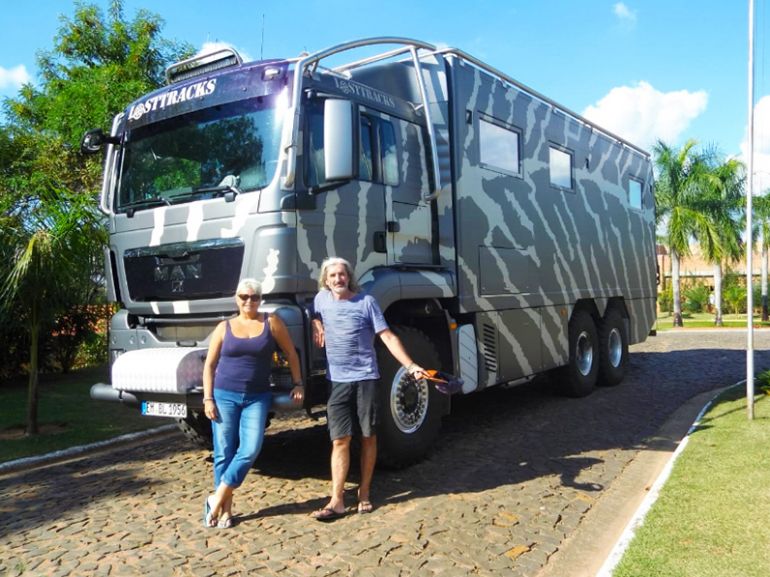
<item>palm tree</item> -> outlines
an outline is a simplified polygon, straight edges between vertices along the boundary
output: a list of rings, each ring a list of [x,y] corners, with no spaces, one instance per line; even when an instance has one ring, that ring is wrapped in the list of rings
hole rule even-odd
[[[22,322],[30,338],[28,394],[26,435],[38,433],[37,413],[39,369],[39,343],[44,331],[50,328],[53,317],[69,304],[65,288],[92,282],[93,260],[96,245],[101,239],[97,217],[88,196],[69,198],[53,194],[42,202],[36,201],[35,210],[25,213],[6,213],[2,221],[0,244],[14,255],[13,260],[5,265],[0,273],[0,310],[9,311],[21,303],[24,312]]]
[[[736,159],[729,159],[719,164],[715,165],[703,176],[702,193],[697,203],[707,218],[703,221],[698,222],[695,235],[706,261],[714,266],[714,290],[715,324],[722,327],[722,264],[725,260],[734,262],[740,258],[742,252],[741,235],[742,228],[741,223],[744,180],[744,165]]]
[[[768,321],[768,250],[770,247],[770,190],[766,190],[763,196],[753,198],[753,207],[755,223],[760,241],[761,257],[761,317],[762,321]]]
[[[681,149],[674,148],[659,140],[653,148],[655,165],[658,171],[658,178],[655,191],[658,224],[665,219],[666,227],[664,238],[669,248],[672,268],[672,283],[674,318],[672,323],[676,327],[683,326],[681,310],[680,259],[691,254],[690,244],[697,236],[703,236],[710,226],[708,215],[703,212],[702,194],[707,175],[710,169],[706,156],[696,151],[697,142],[691,139],[686,142]]]

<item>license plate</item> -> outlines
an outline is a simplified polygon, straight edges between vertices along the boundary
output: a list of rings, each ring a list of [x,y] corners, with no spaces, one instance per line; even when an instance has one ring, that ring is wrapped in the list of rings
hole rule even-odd
[[[187,418],[187,405],[183,403],[170,403],[164,402],[142,401],[141,411],[142,415],[151,416],[169,417],[174,418]]]

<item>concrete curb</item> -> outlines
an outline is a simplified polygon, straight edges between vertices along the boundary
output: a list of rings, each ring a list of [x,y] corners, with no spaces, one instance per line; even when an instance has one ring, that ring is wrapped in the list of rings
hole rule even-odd
[[[126,445],[136,442],[163,435],[171,431],[177,430],[177,426],[173,423],[159,427],[138,432],[121,435],[113,438],[85,445],[81,445],[41,455],[17,459],[0,464],[0,475],[7,474],[38,467],[46,466],[74,458],[81,457],[88,453],[95,452],[107,448]]]
[[[609,577],[630,543],[636,529],[642,524],[644,517],[655,501],[689,435],[716,398],[726,390],[742,383],[733,385],[706,392],[695,396],[675,411],[652,438],[647,440],[647,447],[639,451],[608,490],[587,513],[575,532],[566,539],[537,575],[539,577]]]
[[[690,427],[687,433],[671,456],[633,516],[629,521],[626,527],[599,571],[595,577],[611,577],[614,571],[634,537],[637,531],[642,525],[647,515],[660,495],[661,490],[670,476],[675,463],[688,444],[692,432],[697,428],[706,412],[713,406],[716,399],[726,391],[745,384],[744,380],[718,390],[702,408]]]

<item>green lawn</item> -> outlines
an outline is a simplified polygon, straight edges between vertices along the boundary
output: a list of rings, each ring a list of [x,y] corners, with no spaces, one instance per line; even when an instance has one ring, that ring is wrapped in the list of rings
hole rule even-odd
[[[714,313],[683,313],[683,328],[715,328]],[[723,327],[728,328],[746,328],[747,324],[747,314],[723,314]],[[673,315],[670,313],[660,313],[656,321],[656,329],[659,331],[669,330],[673,328]],[[755,328],[770,327],[770,322],[762,322],[759,316],[755,315],[753,320]]]
[[[133,432],[174,422],[168,419],[141,416],[138,411],[116,403],[91,400],[89,393],[91,385],[97,382],[106,382],[108,377],[106,368],[81,370],[68,375],[44,375],[39,386],[39,405],[38,420],[41,431],[39,435],[28,437],[22,436],[26,416],[27,390],[25,381],[0,385],[0,462],[41,454],[111,438],[126,433]]]
[[[669,478],[648,515],[613,574],[614,577],[764,577],[770,575],[770,454],[770,399],[765,395],[755,402],[755,419],[748,421],[744,387],[734,387],[705,415],[698,430],[691,435],[688,444],[676,462]]]

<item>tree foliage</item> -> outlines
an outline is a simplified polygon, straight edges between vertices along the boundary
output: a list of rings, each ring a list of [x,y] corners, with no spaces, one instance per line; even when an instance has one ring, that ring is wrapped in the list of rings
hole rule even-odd
[[[164,22],[160,17],[145,10],[139,10],[132,21],[125,20],[122,0],[111,0],[107,18],[97,6],[77,3],[73,18],[63,17],[51,50],[39,52],[37,61],[42,81],[39,88],[28,85],[22,88],[18,98],[6,102],[6,112],[12,122],[21,128],[33,129],[56,134],[68,145],[76,148],[85,130],[98,126],[109,127],[113,117],[131,101],[163,84],[165,68],[169,63],[190,55],[193,49],[188,45],[171,42],[160,37]]]
[[[132,21],[124,18],[122,0],[112,0],[106,17],[95,5],[76,3],[73,17],[63,16],[51,50],[38,53],[39,85],[25,84],[16,97],[3,101],[6,122],[0,125],[0,252],[0,304],[4,312],[0,332],[23,329],[29,346],[29,392],[28,433],[36,429],[36,391],[41,343],[54,333],[57,320],[99,300],[106,233],[98,208],[97,195],[100,188],[101,160],[79,154],[79,142],[85,130],[96,127],[110,128],[113,117],[139,96],[160,86],[167,63],[191,55],[191,47],[164,40],[160,35],[163,23],[159,17],[141,9]]]
[[[724,159],[714,150],[700,150],[695,140],[688,140],[679,150],[660,141],[654,146],[655,162],[658,172],[656,187],[657,222],[665,227],[664,242],[669,248],[672,260],[674,326],[682,326],[678,267],[680,258],[690,256],[692,243],[697,242],[706,261],[714,265],[715,274],[714,283],[716,302],[716,323],[721,325],[721,304],[722,264],[739,259],[742,251],[741,233],[745,172],[743,164],[735,159]]]

